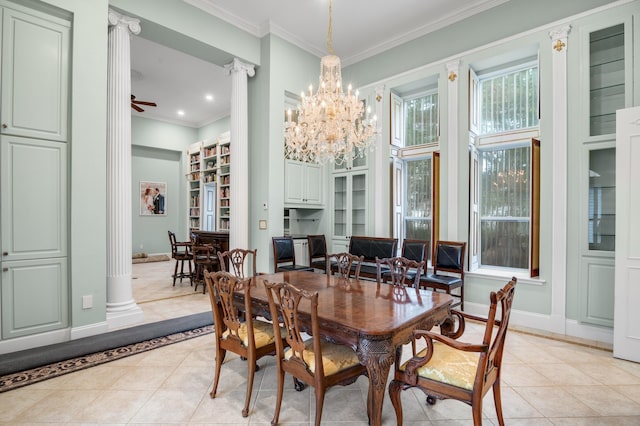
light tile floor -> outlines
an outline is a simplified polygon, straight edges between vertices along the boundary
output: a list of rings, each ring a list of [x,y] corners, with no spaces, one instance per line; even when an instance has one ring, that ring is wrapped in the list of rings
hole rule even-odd
[[[268,357],[259,361],[261,368],[256,376],[249,418],[241,417],[246,381],[246,363],[230,353],[223,367],[217,398],[209,397],[214,371],[214,336],[207,335],[0,394],[0,423],[15,425],[49,424],[66,425],[91,424],[268,425],[272,417],[276,391],[276,369],[273,359]],[[503,369],[503,411],[508,425],[640,425],[640,364],[614,359],[609,351],[512,331],[507,337]],[[134,294],[149,321],[209,310],[207,295],[194,292],[187,282],[172,288],[168,270],[173,263],[134,264]],[[402,393],[406,425],[472,425],[470,407],[456,401],[438,401],[435,406],[427,406],[422,393],[410,390]],[[323,413],[323,424],[332,425],[367,426],[366,403],[367,378],[360,378],[353,386],[332,388],[327,393]],[[296,392],[288,377],[279,423],[293,426],[313,424],[315,406],[312,389]],[[492,397],[489,393],[484,400],[484,425],[497,425]],[[395,416],[389,400],[385,398],[382,423],[395,426]],[[463,339],[475,341],[481,337],[480,327],[472,325]]]

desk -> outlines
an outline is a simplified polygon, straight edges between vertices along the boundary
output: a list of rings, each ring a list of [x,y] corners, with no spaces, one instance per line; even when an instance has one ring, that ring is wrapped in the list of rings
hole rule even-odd
[[[251,295],[254,314],[270,317],[267,296],[264,281],[273,282],[288,282],[299,288],[319,293],[318,313],[322,336],[338,343],[349,345],[355,349],[361,363],[367,367],[369,382],[367,409],[370,425],[377,426],[381,424],[383,400],[390,368],[394,362],[396,349],[401,350],[401,345],[409,343],[414,329],[428,329],[449,319],[449,309],[453,299],[450,295],[412,288],[395,288],[388,284],[369,281],[349,280],[312,272],[297,271],[263,275],[253,278]]]

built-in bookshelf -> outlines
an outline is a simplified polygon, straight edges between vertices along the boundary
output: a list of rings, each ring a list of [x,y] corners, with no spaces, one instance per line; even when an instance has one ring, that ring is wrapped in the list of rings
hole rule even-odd
[[[201,180],[201,149],[202,143],[200,142],[191,146],[187,149],[188,169],[187,177],[188,185],[189,208],[188,213],[189,231],[200,229],[200,214],[201,198],[200,194]]]
[[[218,211],[218,230],[220,231],[229,230],[230,218],[231,197],[230,172],[231,163],[230,150],[230,139],[228,133],[219,137],[219,168]]]
[[[194,143],[187,150],[187,188],[189,200],[188,215],[188,226],[189,232],[196,230],[225,231],[229,230],[231,197],[230,172],[231,163],[230,150],[230,140],[229,131],[219,136]]]

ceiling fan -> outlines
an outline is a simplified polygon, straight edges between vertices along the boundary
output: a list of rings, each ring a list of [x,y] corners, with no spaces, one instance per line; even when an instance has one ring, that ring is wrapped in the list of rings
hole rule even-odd
[[[132,93],[131,98],[131,107],[137,111],[139,112],[143,112],[145,110],[139,106],[137,105],[142,105],[155,107],[158,105],[154,102],[142,101],[136,100],[136,98]]]

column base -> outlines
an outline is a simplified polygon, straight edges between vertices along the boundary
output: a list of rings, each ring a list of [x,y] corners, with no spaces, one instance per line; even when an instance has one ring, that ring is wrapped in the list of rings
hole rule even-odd
[[[124,327],[140,323],[144,321],[144,315],[142,309],[134,303],[131,308],[124,310],[111,311],[108,307],[107,309],[106,318],[109,330],[111,331],[115,329]]]

